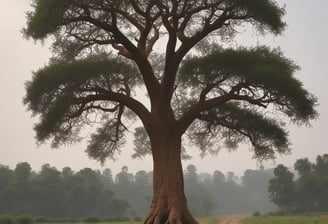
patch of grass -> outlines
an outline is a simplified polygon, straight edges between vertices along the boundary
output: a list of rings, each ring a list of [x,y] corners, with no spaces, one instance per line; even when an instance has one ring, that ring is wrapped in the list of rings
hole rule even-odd
[[[242,220],[242,224],[328,224],[328,217],[326,216],[313,215],[309,216],[267,216],[249,217]]]

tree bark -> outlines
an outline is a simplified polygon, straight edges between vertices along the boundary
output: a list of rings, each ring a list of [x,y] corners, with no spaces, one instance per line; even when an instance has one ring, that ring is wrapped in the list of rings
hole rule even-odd
[[[149,215],[145,220],[145,224],[196,224],[198,223],[191,215],[187,207],[187,201],[184,192],[184,188],[183,171],[181,161],[181,136],[173,131],[165,133],[165,130],[159,130],[155,137],[151,138],[153,159],[154,168],[153,173],[153,198]]]

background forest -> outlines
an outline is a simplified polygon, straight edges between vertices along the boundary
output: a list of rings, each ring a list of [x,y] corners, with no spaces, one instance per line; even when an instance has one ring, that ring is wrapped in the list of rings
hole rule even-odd
[[[130,173],[127,166],[122,167],[121,171],[114,176],[110,169],[96,170],[85,168],[76,172],[67,166],[60,171],[48,164],[43,165],[39,172],[32,171],[30,164],[26,162],[17,164],[14,170],[4,165],[0,165],[0,214],[9,214],[13,215],[26,214],[36,216],[55,217],[81,217],[92,216],[111,217],[128,216],[133,217],[147,215],[152,196],[152,172],[141,170],[134,174]],[[236,176],[233,172],[223,173],[217,170],[213,174],[199,173],[194,165],[189,165],[185,171],[185,189],[190,209],[195,216],[201,216],[226,212],[238,212],[267,211],[275,208],[269,200],[269,194],[267,190],[269,181],[273,176],[272,171],[245,170],[243,177]]]
[[[43,165],[39,172],[33,171],[29,163],[24,162],[16,165],[14,170],[4,165],[0,165],[0,214],[20,215],[25,214],[55,218],[79,218],[91,216],[106,217],[142,217],[146,215],[152,198],[152,172],[141,170],[134,174],[129,171],[127,166],[122,167],[121,171],[114,176],[109,168],[100,171],[87,168],[82,169],[76,172],[67,166],[60,171],[48,164]],[[305,158],[296,161],[293,170],[280,164],[275,169],[267,170],[246,170],[240,178],[232,172],[223,173],[217,170],[212,173],[199,173],[194,165],[187,166],[184,172],[185,190],[188,200],[188,204],[191,211],[196,217],[222,213],[263,212],[280,210],[286,212],[299,212],[328,211],[328,154],[318,156],[314,163]]]

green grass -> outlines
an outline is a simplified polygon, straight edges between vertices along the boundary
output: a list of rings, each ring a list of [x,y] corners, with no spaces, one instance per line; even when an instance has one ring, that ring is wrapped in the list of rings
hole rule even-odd
[[[307,216],[269,216],[249,217],[242,220],[242,224],[328,224],[328,216],[316,215],[311,215]]]

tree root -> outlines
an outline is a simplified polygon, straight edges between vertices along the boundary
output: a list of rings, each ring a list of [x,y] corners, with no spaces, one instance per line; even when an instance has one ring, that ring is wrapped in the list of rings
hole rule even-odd
[[[150,213],[146,219],[144,223],[145,224],[198,224],[198,223],[192,216],[188,210],[186,206],[177,206],[181,203],[174,203],[170,205],[172,206],[165,206],[165,203],[158,203],[157,206],[152,206],[151,212]]]

